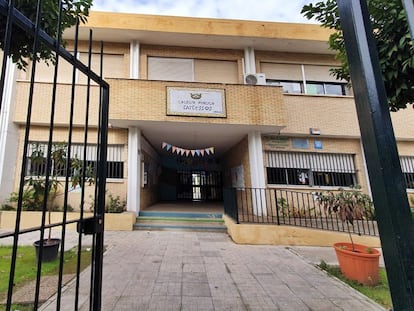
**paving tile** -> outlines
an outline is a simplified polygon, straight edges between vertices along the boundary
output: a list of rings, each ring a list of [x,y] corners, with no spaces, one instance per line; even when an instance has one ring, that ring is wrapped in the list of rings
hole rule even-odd
[[[148,310],[149,306],[150,298],[148,297],[126,296],[121,296],[113,307],[106,304],[102,304],[102,309],[106,311],[113,311],[117,310],[118,311],[137,310],[141,311]]]
[[[306,297],[308,298],[303,298],[302,301],[308,306],[310,310],[327,311],[340,310],[339,307],[329,300],[325,298],[312,298]]]
[[[204,272],[183,272],[182,274],[182,278],[183,282],[188,283],[194,282],[203,283],[207,283],[208,281],[207,274]]]
[[[183,266],[183,272],[205,272],[206,270],[204,264],[204,263],[199,264],[191,263],[184,263]]]
[[[181,296],[182,292],[182,283],[180,282],[164,282],[162,283],[156,283],[153,288],[152,293],[153,296]]]
[[[181,300],[181,296],[167,296],[163,297],[157,296],[153,296],[149,302],[148,311],[180,311],[182,308]]]
[[[208,283],[197,283],[191,282],[193,283],[187,283],[183,282],[182,289],[182,294],[184,298],[184,296],[199,297],[211,297],[211,295],[210,288]]]
[[[182,299],[182,311],[195,311],[193,310],[202,311],[207,311],[214,310],[214,306],[213,303],[212,298],[206,297],[187,297],[183,296]]]
[[[213,302],[214,310],[217,311],[243,311],[248,310],[247,308],[241,300],[242,299],[236,298],[217,298],[213,297]]]
[[[310,311],[309,307],[301,300],[297,298],[293,298],[295,299],[289,299],[285,300],[283,299],[279,299],[276,301],[277,309],[274,310],[283,311]],[[315,311],[319,311],[317,308]],[[333,310],[329,310],[331,311],[335,311],[335,309]]]
[[[233,283],[225,282],[215,282],[215,283],[210,281],[209,284],[211,295],[212,297],[217,298],[232,298],[236,297],[239,298],[240,294],[238,289]]]

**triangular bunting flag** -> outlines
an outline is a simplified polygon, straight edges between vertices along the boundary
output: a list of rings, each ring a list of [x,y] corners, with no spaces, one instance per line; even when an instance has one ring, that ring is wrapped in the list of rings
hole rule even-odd
[[[162,142],[162,148],[177,154],[178,155],[184,156],[184,155],[188,157],[191,154],[193,157],[197,155],[197,156],[201,156],[210,155],[214,154],[214,147],[205,148],[201,149],[186,149],[176,146],[170,144],[166,142]]]

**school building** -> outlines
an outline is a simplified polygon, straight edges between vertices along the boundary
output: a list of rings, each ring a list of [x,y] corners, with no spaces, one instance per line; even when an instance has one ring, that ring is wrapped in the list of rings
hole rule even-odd
[[[92,12],[86,25],[81,26],[79,34],[80,44],[75,50],[72,30],[65,32],[66,48],[75,51],[80,61],[87,62],[89,28],[93,30],[92,68],[99,73],[100,64],[98,55],[103,41],[103,76],[110,86],[107,193],[127,201],[127,210],[137,213],[157,202],[180,202],[184,201],[223,202],[223,189],[232,187],[290,189],[306,192],[322,191],[360,185],[363,191],[369,193],[368,178],[353,95],[346,82],[336,80],[328,70],[338,65],[327,43],[330,31],[317,25],[287,23]],[[0,140],[0,199],[5,200],[18,187],[31,74],[30,67],[24,72],[9,66],[1,119]],[[52,95],[53,67],[38,63],[36,71],[30,141],[41,145],[47,141],[50,115],[48,102]],[[414,111],[410,108],[391,113],[403,171],[409,192],[414,190]],[[61,61],[58,78],[55,140],[65,142],[72,80],[77,84],[75,100],[85,97],[87,79],[78,73],[74,75],[70,66]],[[74,114],[73,129],[74,154],[81,154],[83,134],[84,117],[81,106]],[[92,111],[89,125],[91,136],[94,132],[98,111]],[[94,145],[89,145],[87,161],[94,162]],[[92,89],[91,98],[99,97],[98,88]]]

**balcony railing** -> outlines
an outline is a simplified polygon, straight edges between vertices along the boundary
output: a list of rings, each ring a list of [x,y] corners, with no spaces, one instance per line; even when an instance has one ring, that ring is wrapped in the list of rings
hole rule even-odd
[[[348,224],[341,221],[337,214],[328,214],[319,203],[319,193],[311,193],[274,189],[250,188],[227,188],[224,193],[224,210],[226,214],[235,220],[238,224],[243,223],[296,226],[316,229],[350,233],[361,235],[379,236],[376,221],[373,219],[363,219],[355,221],[353,225]]]

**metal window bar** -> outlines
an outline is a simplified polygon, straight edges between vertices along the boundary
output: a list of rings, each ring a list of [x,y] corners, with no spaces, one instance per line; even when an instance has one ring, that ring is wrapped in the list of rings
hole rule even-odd
[[[90,71],[90,66],[85,66],[59,44],[60,40],[52,38],[40,29],[41,14],[40,9],[41,2],[37,2],[38,12],[35,25],[14,8],[11,1],[0,0],[0,14],[8,17],[4,44],[4,55],[0,90],[4,91],[5,67],[6,61],[10,48],[8,44],[13,28],[19,28],[33,37],[33,54],[35,55],[40,43],[44,44],[55,50],[57,64],[61,58],[73,65],[75,75],[76,69],[98,84],[100,89],[99,108],[100,114],[99,118],[97,142],[97,156],[98,162],[95,192],[96,204],[94,221],[98,222],[103,229],[103,209],[105,200],[106,156],[109,86],[101,77]],[[79,248],[81,250],[82,232],[86,232],[83,216],[79,219],[66,221],[67,201],[67,185],[65,191],[63,221],[46,225],[45,219],[46,209],[46,203],[44,203],[40,228],[20,229],[20,224],[22,208],[22,197],[25,173],[25,169],[29,160],[24,156],[22,161],[20,178],[19,197],[17,208],[15,229],[13,233],[0,234],[0,238],[13,237],[13,247],[6,310],[10,310],[12,300],[17,250],[19,235],[30,232],[40,232],[40,237],[44,238],[44,230],[50,228],[60,228],[62,232],[62,244],[59,269],[59,279],[57,309],[59,309],[62,283],[62,270],[64,258],[64,249],[66,224],[77,223],[80,229],[79,238]],[[91,283],[90,310],[100,310],[102,273],[103,230],[92,232],[94,245],[93,249]],[[26,127],[24,137],[23,155],[27,155],[34,93],[33,91],[36,68],[36,60],[32,66],[31,74]],[[50,148],[53,135],[53,128],[55,95],[52,95],[51,119],[46,166],[46,185],[49,181],[50,176]],[[34,301],[34,309],[37,310],[39,302],[39,291],[41,260],[39,260]],[[69,124],[69,154],[68,159],[70,159],[70,149],[73,125],[73,106],[71,106],[71,120]],[[56,76],[57,68],[55,68],[55,75],[53,85],[53,93],[56,93]],[[71,101],[74,105],[74,97],[75,81],[73,81]],[[88,121],[85,121],[85,146],[87,139]],[[87,107],[89,107],[90,84],[88,87]],[[79,307],[77,297],[75,297],[75,310]],[[88,120],[88,108],[86,108],[85,120]],[[66,183],[68,185],[69,171],[66,175]],[[42,248],[39,249],[39,258],[41,258]],[[103,49],[101,48],[101,68]],[[81,216],[83,212],[83,204],[81,204]],[[63,4],[59,2],[60,12]],[[76,277],[79,278],[79,270]],[[1,91],[0,96],[4,96]]]

